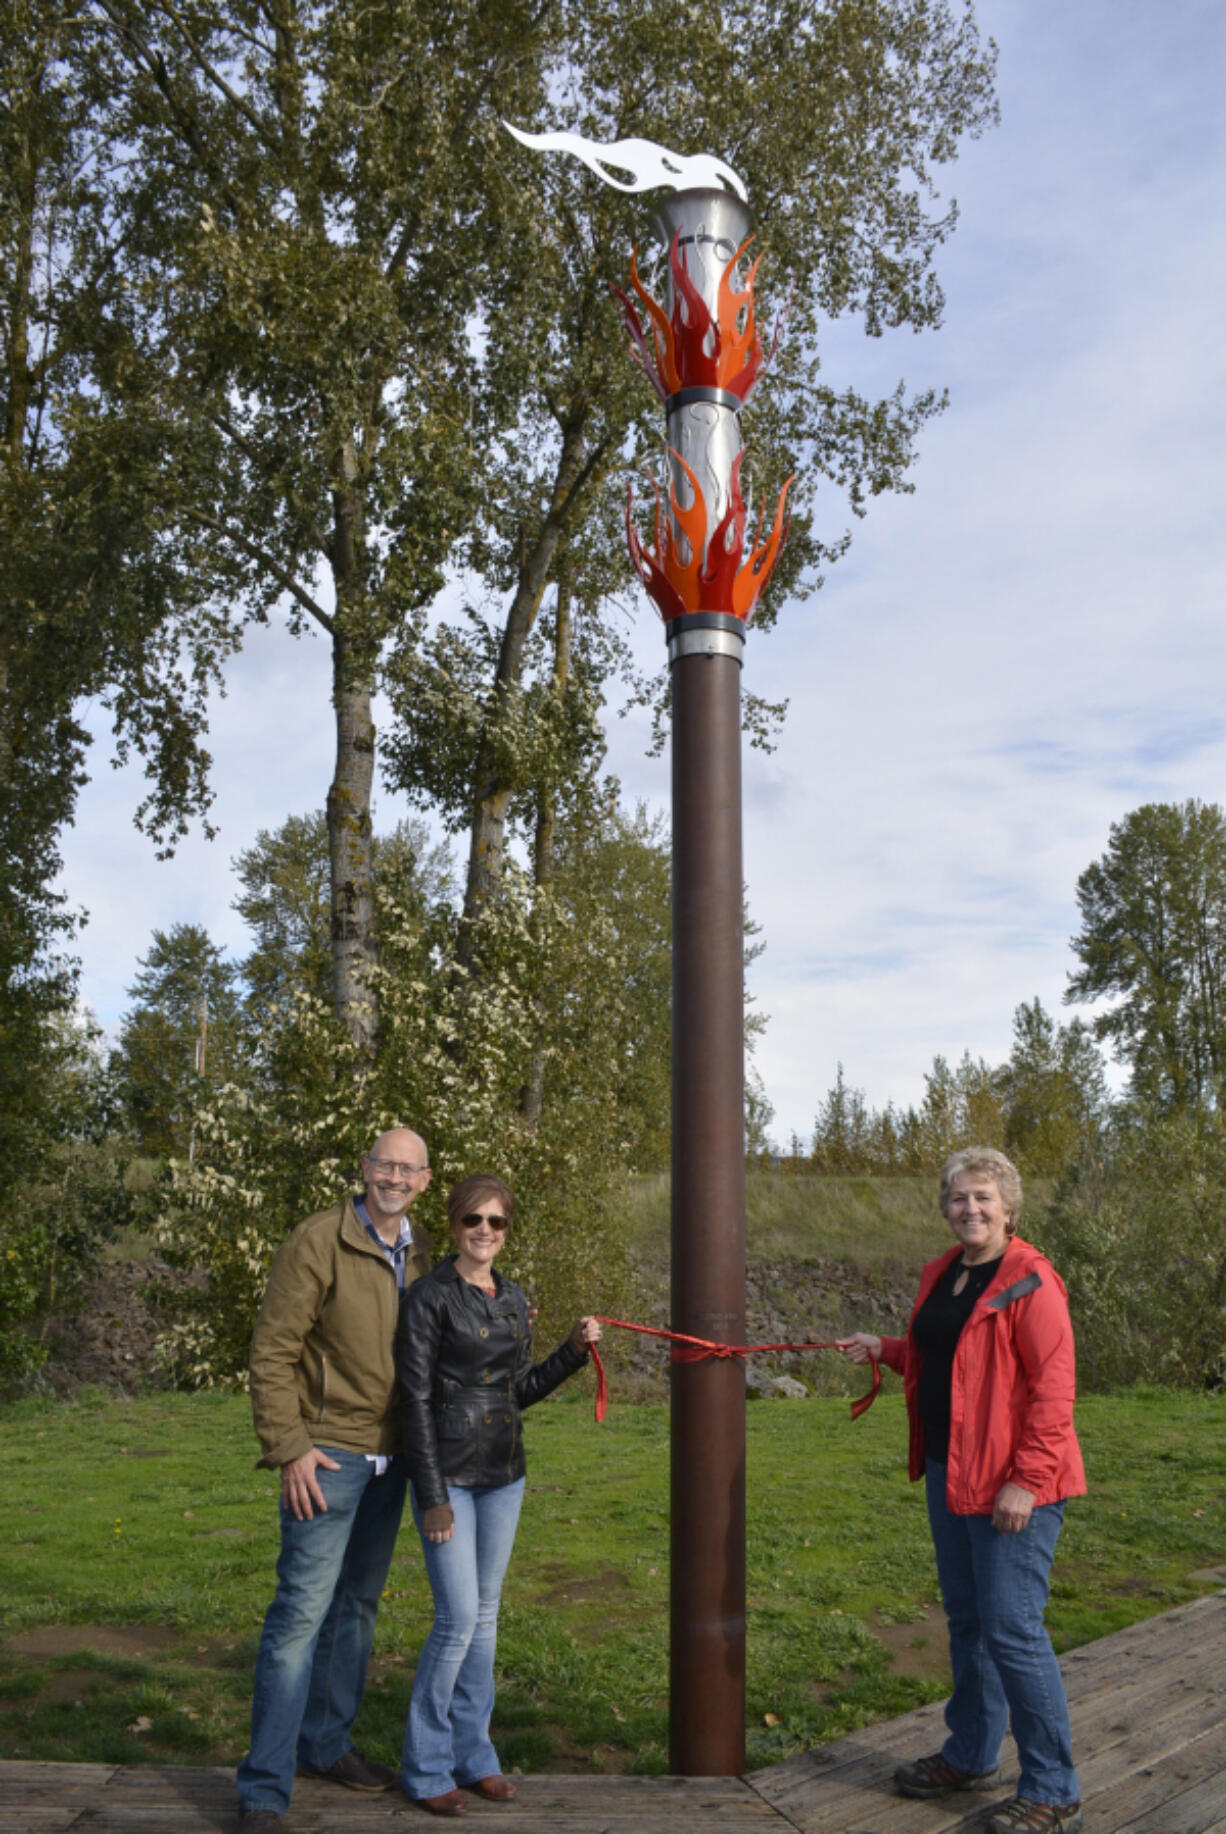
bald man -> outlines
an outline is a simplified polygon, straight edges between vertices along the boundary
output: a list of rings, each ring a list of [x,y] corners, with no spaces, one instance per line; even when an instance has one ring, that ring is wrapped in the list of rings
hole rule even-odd
[[[427,1150],[419,1135],[397,1127],[380,1136],[362,1163],[364,1192],[299,1224],[275,1256],[251,1348],[250,1387],[261,1466],[279,1470],[281,1543],[277,1592],[265,1620],[255,1671],[250,1750],[238,1768],[239,1824],[246,1834],[277,1828],[288,1808],[295,1769],[367,1793],[393,1788],[397,1773],[363,1756],[351,1743],[351,1730],[362,1698],[377,1608],[386,1581],[405,1499],[407,1474],[394,1418],[396,1385],[393,1351],[401,1292],[431,1266],[424,1240],[415,1239],[407,1211],[431,1181]]]

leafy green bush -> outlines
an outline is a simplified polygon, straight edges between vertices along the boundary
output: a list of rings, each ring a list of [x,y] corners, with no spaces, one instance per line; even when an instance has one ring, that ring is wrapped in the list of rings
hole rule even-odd
[[[1036,1232],[1067,1283],[1076,1331],[1082,1387],[1102,1389],[1143,1380],[1162,1385],[1217,1388],[1226,1383],[1226,1124],[1216,1113],[1129,1117],[1120,1125],[1110,1161],[1085,1164],[1062,1184]]]
[[[296,1222],[360,1186],[360,1159],[379,1132],[398,1123],[415,1127],[428,1142],[436,1179],[413,1213],[445,1247],[445,1196],[449,1185],[473,1170],[491,1170],[511,1183],[520,1206],[502,1265],[531,1290],[541,1309],[541,1341],[560,1336],[580,1311],[611,1311],[624,1287],[627,1252],[617,1233],[598,1226],[621,1182],[618,1111],[609,1095],[621,978],[607,966],[616,956],[615,939],[580,931],[565,911],[553,911],[548,925],[513,885],[482,922],[480,993],[456,962],[454,920],[382,903],[383,966],[379,969],[380,1047],[375,1062],[364,1056],[318,994],[301,987],[271,1009],[246,1085],[223,1084],[195,1115],[196,1156],[171,1164],[170,1185],[155,1231],[170,1261],[207,1273],[207,1284],[176,1296],[181,1313],[163,1339],[165,1362],[176,1380],[190,1387],[244,1382],[250,1334],[274,1251]],[[540,1036],[539,1006],[547,982],[562,992],[558,1020],[548,1028],[550,1084],[560,1092],[530,1125],[519,1102]],[[567,1009],[565,992],[584,971],[597,984]]]
[[[107,1069],[99,1050],[100,1031],[90,1016],[76,1010],[67,1002],[39,1016],[41,1093],[37,1113],[28,1114],[19,1140],[5,1141],[0,1166],[7,1178],[5,1203],[0,1211],[0,1391],[21,1386],[47,1359],[43,1338],[51,1311],[82,1286],[108,1241],[133,1218],[133,1199],[124,1182],[124,1146],[106,1138],[112,1115],[112,1092]]]

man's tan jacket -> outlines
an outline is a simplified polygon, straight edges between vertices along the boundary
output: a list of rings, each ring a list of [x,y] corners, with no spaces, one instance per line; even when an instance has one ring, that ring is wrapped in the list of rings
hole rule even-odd
[[[364,1453],[393,1453],[400,1449],[394,1414],[396,1385],[393,1353],[400,1297],[394,1268],[366,1232],[350,1198],[342,1205],[308,1218],[289,1235],[276,1254],[251,1344],[250,1383],[255,1428],[263,1452],[258,1465],[277,1468],[320,1445]],[[416,1234],[405,1265],[405,1286],[429,1271],[431,1259]]]

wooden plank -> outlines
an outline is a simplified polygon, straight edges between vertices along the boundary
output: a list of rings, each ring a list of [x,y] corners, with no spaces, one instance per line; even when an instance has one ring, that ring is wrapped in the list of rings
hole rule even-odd
[[[104,1799],[93,1808],[74,1811],[74,1819],[66,1825],[73,1834],[230,1834],[237,1826],[237,1804],[233,1802],[224,1814],[179,1801],[116,1805]],[[286,1834],[293,1834],[294,1823],[287,1823]]]
[[[1094,1760],[1112,1761],[1112,1753],[1135,1747],[1151,1750],[1156,1757],[1164,1754],[1186,1720],[1202,1718],[1205,1728],[1221,1719],[1226,1711],[1219,1687],[1223,1667],[1220,1659],[1197,1677],[1184,1679],[1176,1686],[1168,1685],[1147,1695],[1143,1682],[1121,1702],[1119,1698],[1084,1703],[1072,1720],[1075,1751],[1086,1755],[1079,1759],[1079,1769]]]
[[[642,1804],[632,1812],[602,1809],[598,1801],[575,1803],[556,1798],[546,1820],[529,1803],[502,1805],[474,1803],[465,1821],[473,1828],[487,1823],[487,1834],[544,1834],[550,1828],[564,1834],[587,1829],[593,1834],[692,1834],[692,1830],[708,1828],[720,1834],[792,1834],[785,1819],[750,1794],[739,1804],[677,1798]],[[109,1794],[91,1805],[39,1804],[0,1809],[0,1834],[140,1834],[229,1834],[236,1826],[236,1802],[233,1795],[223,1808],[179,1798],[112,1800]],[[286,1834],[405,1834],[431,1826],[426,1816],[402,1799],[383,1808],[368,1798],[338,1796],[324,1810],[295,1803],[286,1822]]]
[[[1070,1702],[1087,1692],[1094,1692],[1120,1677],[1135,1661],[1142,1660],[1153,1666],[1177,1662],[1200,1645],[1226,1640],[1226,1593],[1214,1593],[1066,1653],[1060,1658]]]
[[[59,1830],[69,1830],[79,1821],[80,1809],[74,1806],[49,1804],[28,1804],[20,1807],[6,1802],[0,1804],[0,1834],[53,1834]]]
[[[633,1778],[592,1775],[516,1779],[521,1795],[511,1804],[487,1804],[471,1797],[470,1826],[485,1817],[504,1834],[539,1834],[548,1829],[606,1834],[666,1834],[707,1827],[721,1834],[790,1834],[786,1822],[740,1779]],[[57,1818],[36,1824],[28,1812],[20,1810],[11,1830],[78,1829],[95,1834],[229,1834],[236,1822],[236,1797],[232,1772],[181,1767],[136,1767],[114,1773],[108,1786],[57,1811]],[[397,1793],[366,1797],[300,1778],[296,1786],[286,1834],[406,1834],[431,1826],[426,1816]]]
[[[1147,1809],[1156,1809],[1187,1787],[1218,1776],[1226,1765],[1226,1731],[1219,1701],[1217,1717],[1206,1725],[1207,1714],[1190,1714],[1182,1721],[1166,1721],[1169,1731],[1164,1747],[1140,1729],[1127,1741],[1107,1752],[1094,1752],[1078,1765],[1084,1801],[1096,1821],[1113,1833]]]
[[[1086,1834],[1206,1834],[1215,1823],[1226,1820],[1226,1726],[1219,1725],[1214,1732],[1184,1746],[1180,1751],[1119,1781],[1113,1788],[1095,1792],[1087,1801]]]
[[[37,1789],[41,1787],[61,1787],[68,1782],[95,1790],[104,1786],[119,1770],[120,1766],[88,1763],[69,1763],[54,1761],[15,1759],[3,1761],[0,1771],[4,1779],[6,1792],[12,1788]]]

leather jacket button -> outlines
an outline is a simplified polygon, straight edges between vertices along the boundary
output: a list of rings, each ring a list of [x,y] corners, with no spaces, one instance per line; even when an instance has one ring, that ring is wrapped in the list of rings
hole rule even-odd
[[[489,1334],[488,1327],[482,1326],[479,1330],[479,1334],[481,1338],[486,1338]]]
[[[491,1379],[489,1370],[482,1371],[480,1379],[484,1383],[488,1382]]]
[[[484,1425],[492,1425],[492,1416],[487,1413],[484,1417]]]

